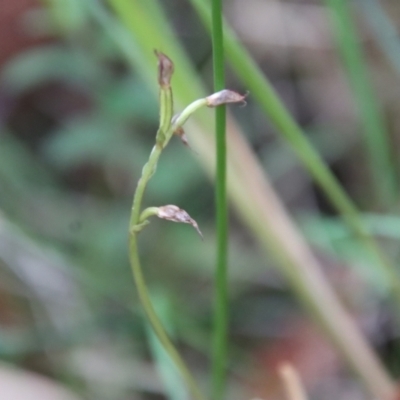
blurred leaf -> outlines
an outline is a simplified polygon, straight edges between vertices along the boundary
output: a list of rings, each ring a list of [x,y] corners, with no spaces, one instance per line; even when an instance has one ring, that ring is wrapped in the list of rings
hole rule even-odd
[[[394,23],[378,0],[356,0],[356,4],[364,11],[367,20],[372,28],[378,43],[381,47],[387,59],[391,62],[394,69],[400,74],[400,42],[397,29]]]
[[[395,240],[400,240],[400,219],[397,215],[383,214],[367,214],[363,213],[362,217],[372,235],[376,236],[389,238]],[[331,218],[319,216],[312,216],[310,215],[301,219],[301,221],[304,226],[321,226],[329,235],[334,240],[346,240],[352,236],[351,232],[341,220],[337,218]]]
[[[87,9],[84,1],[78,0],[44,0],[44,2],[48,4],[48,8],[51,13],[51,16],[58,29],[63,34],[67,34],[78,31],[83,28],[87,20]]]
[[[158,106],[155,98],[153,94],[144,83],[144,82],[132,76],[129,76],[119,81],[113,81],[110,85],[107,91],[104,92],[101,97],[101,106],[111,114],[115,119],[122,118],[137,118],[144,121],[152,122],[156,122],[158,118]]]
[[[49,139],[44,147],[44,151],[47,157],[56,165],[64,168],[73,166],[81,162],[90,161],[92,162],[97,161],[102,162],[108,151],[115,147],[115,141],[114,136],[120,136],[122,132],[118,132],[119,128],[112,125],[110,120],[99,115],[89,115],[68,120],[66,125],[54,133],[53,137]]]
[[[77,400],[80,398],[75,394],[49,378],[30,372],[15,368],[6,364],[2,364],[0,367],[0,378],[1,394],[4,399],[23,400]]]
[[[6,64],[1,73],[1,80],[14,94],[18,94],[48,82],[60,80],[65,81],[71,84],[79,84],[79,87],[89,89],[98,82],[107,82],[108,76],[104,69],[93,58],[81,51],[71,51],[71,49],[53,45],[38,47],[28,50],[19,54]]]
[[[378,290],[380,294],[387,295],[387,288],[385,284],[385,278],[368,255],[368,254],[358,242],[346,225],[339,218],[329,218],[320,216],[304,215],[299,219],[304,233],[310,241],[316,244],[326,252],[339,257],[343,261],[351,265]],[[390,215],[362,214],[363,219],[371,234],[378,237],[389,238],[395,241],[397,250],[397,242],[400,238],[400,217]]]
[[[185,146],[176,138],[174,138],[175,143],[169,145],[160,161],[157,169],[157,173],[153,178],[148,188],[151,195],[159,197],[160,201],[173,203],[183,195],[197,186],[200,179],[205,176],[201,167],[197,161],[196,156],[191,149]]]
[[[152,328],[146,323],[146,329],[149,340],[150,348],[156,363],[157,368],[165,387],[169,399],[174,400],[186,400],[188,397],[188,392],[184,386],[183,387],[181,376],[174,363],[170,358],[156,336]],[[163,292],[163,290],[157,290],[153,289],[151,295],[156,312],[171,336],[174,337],[174,330],[171,316],[173,315],[173,306],[170,304],[169,299]]]
[[[37,185],[51,185],[55,183],[54,178],[55,180],[54,174],[43,166],[26,147],[26,146],[6,130],[0,130],[0,179],[3,179],[20,189],[26,191],[30,187]]]
[[[359,43],[358,35],[352,15],[352,10],[347,0],[325,0],[330,17],[334,34],[353,96],[358,109],[360,121],[364,132],[363,139],[366,145],[370,172],[372,176],[373,190],[370,194],[378,197],[381,206],[387,207],[392,206],[398,194],[398,183],[397,172],[393,160],[393,155],[391,151],[391,143],[386,121],[378,98],[372,85],[363,48]]]

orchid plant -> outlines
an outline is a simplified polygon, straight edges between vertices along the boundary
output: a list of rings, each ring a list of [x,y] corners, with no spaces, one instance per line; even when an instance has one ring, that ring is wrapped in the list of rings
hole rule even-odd
[[[195,101],[190,104],[180,113],[173,115],[173,95],[171,85],[171,80],[174,70],[174,63],[163,53],[155,51],[158,61],[158,76],[160,111],[159,118],[159,127],[156,135],[155,144],[146,163],[143,168],[141,177],[138,182],[133,200],[129,229],[129,253],[131,266],[139,297],[147,317],[154,331],[164,348],[176,365],[193,396],[198,400],[204,400],[204,397],[188,368],[168,336],[152,305],[143,274],[138,254],[137,235],[149,222],[148,218],[154,216],[174,222],[187,223],[193,226],[202,237],[201,232],[196,221],[185,211],[174,205],[167,205],[159,207],[150,207],[141,211],[141,205],[145,190],[148,183],[156,171],[159,158],[173,136],[179,136],[183,142],[187,144],[186,136],[183,130],[183,125],[194,112],[203,107],[215,107],[230,103],[245,103],[245,95],[241,95],[233,91],[225,89]]]

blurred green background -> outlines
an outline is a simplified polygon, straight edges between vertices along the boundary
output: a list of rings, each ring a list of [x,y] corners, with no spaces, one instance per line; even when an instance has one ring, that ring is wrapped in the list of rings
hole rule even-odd
[[[76,0],[0,0],[0,356],[4,363],[41,374],[69,389],[79,398],[105,400],[186,398],[186,392],[148,328],[136,296],[128,261],[127,232],[133,191],[154,142],[158,121],[158,99],[155,91],[157,59],[145,57],[143,36],[148,46],[168,53],[171,37],[152,6],[136,0],[128,1],[137,21],[137,38],[120,13],[124,1]],[[360,210],[361,218],[394,265],[398,264],[400,231],[398,176],[400,95],[399,86],[400,62],[400,5],[394,0],[357,0],[340,9],[341,1],[297,0],[231,0],[224,3],[227,20],[329,167]],[[230,290],[229,399],[283,398],[282,384],[275,373],[281,362],[290,361],[299,370],[311,399],[369,398],[327,338],[308,316],[279,270],[279,263],[262,252],[253,232],[233,208],[230,217]],[[190,127],[186,131],[191,148],[174,139],[164,153],[144,200],[147,206],[175,204],[187,210],[198,223],[206,238],[202,243],[191,227],[154,220],[140,236],[141,259],[156,308],[195,374],[206,389],[209,371],[213,292],[212,281],[215,259],[214,188]],[[394,377],[400,372],[397,310],[378,270],[338,215],[331,203],[281,137],[250,91],[247,106],[230,108],[254,155],[311,247],[333,287]],[[190,67],[175,59],[176,77],[193,67],[207,94],[212,88],[211,41],[189,0],[159,1],[177,45],[181,45]],[[243,92],[249,89],[228,65],[227,88]],[[0,398],[19,399],[16,394],[2,394],[0,372]],[[29,399],[46,398],[31,391]],[[150,24],[157,37],[145,33]],[[144,8],[154,19],[140,15]],[[212,120],[211,110],[202,117]],[[182,106],[181,98],[176,104],[177,112]]]

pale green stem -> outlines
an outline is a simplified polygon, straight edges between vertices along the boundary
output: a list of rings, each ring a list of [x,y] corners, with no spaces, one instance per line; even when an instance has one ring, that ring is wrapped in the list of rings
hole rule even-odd
[[[139,221],[141,224],[145,222],[148,218],[152,216],[157,215],[159,208],[157,207],[150,207],[148,208],[147,208],[141,213]]]
[[[140,208],[145,189],[149,180],[150,180],[156,169],[158,161],[163,149],[168,143],[174,132],[184,124],[193,113],[202,107],[206,106],[207,102],[206,97],[195,101],[190,104],[181,112],[165,135],[165,141],[162,148],[160,144],[156,144],[153,148],[148,161],[143,168],[141,177],[139,181],[136,189],[132,207],[132,211],[131,215],[130,224],[131,229],[140,222]]]
[[[137,234],[131,230],[130,234],[129,247],[130,262],[140,300],[147,317],[154,331],[160,342],[177,367],[186,383],[193,396],[197,400],[205,400],[205,399],[192,375],[171,341],[155,311],[148,293],[147,288],[142,271],[138,255],[137,242]]]
[[[170,130],[170,137],[167,133],[167,137],[169,137],[170,138],[174,131],[183,126],[183,125],[188,119],[192,114],[202,107],[206,106],[207,104],[207,100],[206,98],[202,98],[195,101],[188,105],[179,115],[174,122]]]
[[[151,178],[155,170],[160,156],[162,151],[162,147],[158,145],[155,145],[151,153],[148,161],[143,168],[141,177],[137,185],[135,193],[132,207],[132,211],[130,221],[130,229],[132,229],[134,225],[139,224],[141,203],[143,198],[144,192],[148,182]]]
[[[194,398],[198,400],[204,400],[204,397],[188,368],[171,341],[155,311],[150,299],[138,256],[137,240],[138,228],[145,222],[147,217],[156,214],[157,207],[150,207],[140,214],[141,205],[143,197],[147,184],[155,172],[160,155],[176,130],[181,127],[194,112],[207,104],[206,98],[195,101],[184,109],[165,133],[159,130],[156,138],[163,137],[163,142],[157,142],[153,148],[148,161],[143,168],[141,177],[137,185],[133,201],[132,209],[129,228],[129,254],[132,271],[137,288],[139,298],[148,319],[155,333],[168,354],[175,363],[187,384]]]

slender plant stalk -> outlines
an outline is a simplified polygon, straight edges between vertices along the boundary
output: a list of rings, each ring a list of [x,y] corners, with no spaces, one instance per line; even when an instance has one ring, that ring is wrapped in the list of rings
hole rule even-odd
[[[168,336],[152,305],[142,271],[138,255],[137,240],[137,235],[142,228],[147,224],[147,217],[154,214],[155,207],[145,210],[141,219],[141,204],[147,184],[155,172],[157,164],[163,149],[168,143],[174,131],[178,125],[171,124],[173,103],[170,82],[173,70],[173,64],[169,59],[158,52],[159,62],[160,110],[160,124],[156,138],[156,143],[151,153],[148,161],[144,167],[134,195],[131,215],[129,227],[129,252],[131,267],[139,298],[149,321],[155,333],[168,354],[175,363],[186,383],[194,398],[198,400],[205,400],[193,377]],[[180,120],[184,120],[186,115],[184,111],[180,116]],[[200,106],[205,104],[203,99],[202,103],[196,102],[196,106]]]
[[[213,353],[212,375],[213,379],[213,393],[212,398],[215,400],[220,400],[224,397],[226,382],[227,352],[228,306],[228,290],[227,275],[228,253],[228,210],[226,188],[226,112],[225,105],[215,109],[216,156],[216,203],[217,237],[217,258],[215,274],[215,289]],[[212,39],[213,55],[214,89],[215,93],[221,90],[225,87],[224,59],[223,38],[222,9],[222,0],[212,0]]]
[[[136,233],[130,233],[129,248],[131,267],[140,300],[147,317],[157,337],[164,348],[175,364],[181,374],[194,398],[197,400],[205,400],[192,375],[171,341],[166,332],[152,305],[142,271],[138,256],[137,241]]]
[[[331,17],[333,30],[341,56],[359,113],[365,136],[364,140],[368,154],[374,190],[378,197],[378,202],[387,207],[393,204],[396,199],[398,186],[397,179],[390,147],[388,134],[379,104],[369,78],[364,55],[351,16],[350,3],[346,0],[325,0]]]
[[[137,240],[137,234],[149,223],[148,218],[155,215],[161,218],[178,222],[190,223],[201,234],[196,222],[184,211],[173,205],[158,207],[150,207],[141,212],[141,205],[146,187],[150,179],[155,173],[160,156],[174,134],[180,136],[184,133],[182,126],[193,113],[204,106],[217,107],[229,103],[241,102],[245,97],[228,90],[222,90],[207,97],[199,99],[191,103],[180,113],[173,117],[173,98],[170,82],[174,68],[172,61],[164,54],[156,51],[159,61],[158,74],[160,109],[159,128],[156,135],[156,142],[149,157],[148,161],[143,168],[141,177],[138,182],[133,201],[129,227],[129,253],[132,271],[137,288],[139,298],[150,323],[156,335],[184,378],[194,398],[198,400],[205,400],[189,370],[172,343],[155,311],[150,299],[142,271],[138,255]]]

